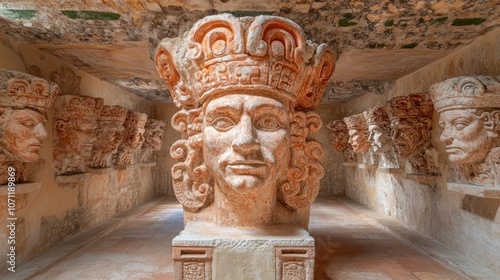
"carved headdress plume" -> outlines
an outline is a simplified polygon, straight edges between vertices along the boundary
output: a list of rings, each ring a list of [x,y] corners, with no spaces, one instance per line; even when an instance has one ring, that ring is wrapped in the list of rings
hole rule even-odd
[[[124,126],[126,127],[124,128],[144,128],[146,124],[147,120],[147,114],[137,112],[129,111],[126,118]]]
[[[348,131],[348,130],[347,126],[343,120],[336,120],[332,121],[327,124],[327,128],[331,130],[332,132],[336,132],[347,133]]]
[[[306,40],[303,30],[294,22],[280,17],[264,16],[237,18],[229,14],[209,16],[197,22],[189,32],[180,40],[167,39],[161,42],[156,53],[155,60],[158,72],[165,81],[177,106],[187,109],[198,108],[207,100],[225,93],[242,93],[260,94],[284,101],[291,101],[294,107],[308,109],[316,107],[321,100],[324,89],[334,69],[334,54],[325,44],[317,45]]]
[[[102,121],[124,123],[125,120],[128,112],[127,108],[120,106],[114,106],[104,105],[100,114],[99,120]]]
[[[45,113],[52,107],[55,98],[59,91],[59,87],[54,83],[49,83],[45,80],[41,78],[27,74],[19,72],[0,69],[0,107],[29,108],[37,111],[41,113]]]
[[[145,129],[148,130],[162,130],[165,128],[166,124],[164,121],[162,121],[155,119],[148,119],[145,125]]]
[[[367,124],[363,114],[361,113],[362,114],[357,114],[349,116],[350,117],[345,117],[344,120],[349,130],[353,129],[358,130],[367,130]]]
[[[496,108],[500,107],[500,77],[477,76],[473,77],[462,76],[449,79],[431,86],[429,90],[435,107],[438,112],[455,109],[480,108]]]
[[[390,106],[386,109],[390,119],[397,119],[410,118],[423,117],[427,118],[432,119],[433,109],[433,105],[428,94],[424,93],[413,93],[406,96],[402,96],[396,97],[392,99],[388,102]]]
[[[57,98],[55,102],[54,107],[56,108],[54,117],[57,119],[63,119],[65,120],[83,118],[98,118],[104,104],[104,100],[101,98],[97,98],[85,96],[67,95],[62,95]]]
[[[378,106],[371,108],[364,112],[363,113],[366,121],[368,125],[373,124],[388,124],[390,121],[389,117],[387,113],[386,106]]]

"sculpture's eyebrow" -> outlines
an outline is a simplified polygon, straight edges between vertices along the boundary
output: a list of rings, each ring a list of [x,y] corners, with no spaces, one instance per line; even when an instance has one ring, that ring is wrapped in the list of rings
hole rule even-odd
[[[234,117],[239,115],[241,110],[240,106],[236,106],[229,104],[226,104],[218,106],[208,109],[207,110],[205,114],[207,119],[212,119],[217,117],[222,116]]]
[[[277,106],[270,104],[262,104],[255,106],[253,109],[253,115],[262,115],[267,113],[278,116],[279,117],[281,122],[282,120],[284,123],[287,119],[288,114],[285,109],[285,108],[281,106]]]

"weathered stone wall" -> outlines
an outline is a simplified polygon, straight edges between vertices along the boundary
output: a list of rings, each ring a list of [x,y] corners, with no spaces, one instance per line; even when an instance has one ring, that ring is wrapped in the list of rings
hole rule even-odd
[[[500,199],[482,198],[448,191],[446,185],[449,163],[443,145],[439,140],[440,129],[438,123],[438,115],[434,111],[432,134],[432,142],[439,152],[439,170],[441,174],[435,185],[428,185],[404,178],[404,174],[391,174],[378,170],[365,170],[354,167],[345,167],[346,185],[346,196],[385,214],[394,217],[415,229],[426,234],[468,257],[500,273],[500,254],[498,250],[500,215]],[[396,81],[394,89],[381,96],[367,95],[348,103],[343,106],[345,116],[360,113],[377,105],[382,105],[393,97],[418,92],[427,92],[430,85],[454,76],[471,75],[485,75],[496,76],[500,75],[500,28],[485,35],[469,45],[446,57]]]
[[[18,219],[16,223],[16,268],[42,253],[47,249],[67,238],[81,231],[96,225],[124,211],[153,197],[156,167],[131,165],[124,169],[112,169],[107,173],[86,173],[70,176],[69,181],[64,183],[54,177],[53,156],[53,135],[52,128],[54,111],[48,113],[45,127],[49,136],[43,140],[38,167],[34,181],[42,183],[40,189],[16,195],[16,210],[15,215]],[[17,43],[0,34],[0,68],[29,73],[57,83],[61,89],[60,94],[72,94],[103,98],[106,105],[119,105],[138,112],[147,113],[151,118],[155,118],[155,108],[151,102],[136,96],[65,64],[53,57],[28,46]],[[7,236],[7,229],[4,224],[0,233],[0,253],[0,270],[2,274],[8,272],[6,268]],[[0,194],[0,220],[6,221],[7,210],[7,196]]]

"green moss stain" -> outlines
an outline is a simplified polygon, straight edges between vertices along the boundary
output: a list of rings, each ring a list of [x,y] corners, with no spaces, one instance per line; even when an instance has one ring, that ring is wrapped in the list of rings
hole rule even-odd
[[[261,15],[272,15],[272,12],[258,11],[225,11],[225,13],[229,13],[236,17],[244,17],[248,16],[251,17],[255,17]]]
[[[117,20],[120,18],[120,14],[108,12],[90,11],[65,10],[64,10],[60,12],[71,19],[95,20]]]
[[[415,48],[418,44],[419,43],[409,43],[411,44],[406,44],[402,45],[402,47],[400,48],[405,49],[411,49]]]
[[[434,18],[429,20],[429,23],[433,25],[440,25],[445,23],[448,19],[447,17],[441,17],[439,18]]]
[[[346,14],[342,14],[342,18],[341,19],[340,18],[338,23],[340,27],[346,27],[353,26],[357,25],[357,22],[353,22],[350,20],[354,18],[354,15],[351,13],[344,13]]]
[[[394,25],[394,21],[391,19],[389,19],[384,22],[384,26],[389,27]]]
[[[453,26],[463,26],[474,25],[478,25],[486,21],[488,19],[482,18],[456,18],[452,23]]]
[[[13,19],[28,19],[28,20],[33,18],[36,16],[37,12],[36,10],[28,10],[8,9],[3,9],[1,10],[0,10],[2,15],[5,17]]]

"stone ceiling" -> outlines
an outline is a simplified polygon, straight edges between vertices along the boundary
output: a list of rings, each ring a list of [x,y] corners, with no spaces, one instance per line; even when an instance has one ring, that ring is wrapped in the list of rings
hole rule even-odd
[[[276,15],[288,18],[301,25],[311,41],[328,43],[337,55],[337,65],[331,81],[327,88],[323,103],[345,102],[367,93],[380,94],[390,89],[395,80],[447,55],[461,47],[470,43],[477,37],[500,26],[500,0],[426,1],[370,0],[366,1],[292,0],[270,0],[262,1],[240,0],[65,0],[0,0],[0,30],[12,39],[21,41],[53,55],[74,66],[95,76],[155,102],[171,102],[168,91],[158,76],[151,55],[160,40],[166,37],[176,37],[189,29],[195,21],[207,15],[228,12],[237,16]]]

